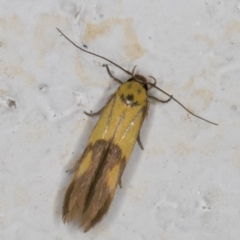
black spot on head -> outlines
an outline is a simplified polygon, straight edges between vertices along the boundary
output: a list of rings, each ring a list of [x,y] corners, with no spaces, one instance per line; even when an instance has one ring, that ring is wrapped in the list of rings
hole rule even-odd
[[[141,94],[141,90],[139,89],[137,90],[138,94]]]
[[[130,89],[132,88],[132,84],[129,84],[127,88]]]
[[[128,94],[126,97],[126,99],[127,101],[132,103],[134,99],[134,96],[132,94]]]
[[[124,95],[122,93],[120,97],[123,102],[125,102],[124,97]]]
[[[139,105],[138,101],[137,101],[133,103],[132,106],[133,107],[139,106]]]
[[[133,106],[134,107],[139,105],[138,101],[135,101],[134,103],[134,95],[130,94],[126,95],[126,96],[123,94],[122,93],[120,97],[123,102],[127,105]]]

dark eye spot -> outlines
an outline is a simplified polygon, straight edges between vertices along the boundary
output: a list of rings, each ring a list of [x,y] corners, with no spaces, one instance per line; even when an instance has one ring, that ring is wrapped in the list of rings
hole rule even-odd
[[[129,84],[127,88],[130,89],[132,88],[132,84]]]
[[[134,107],[138,106],[139,105],[138,101],[134,102],[134,95],[130,94],[126,95],[126,96],[123,94],[122,93],[120,97],[121,99],[126,105],[130,105]]]
[[[126,96],[126,102],[130,103],[131,104],[133,102],[134,98],[135,97],[131,94],[130,94]]]
[[[137,91],[139,95],[141,92],[141,90],[139,89]]]
[[[131,94],[126,95],[128,96],[124,96],[124,94],[121,94],[121,100],[127,105],[132,105],[132,104],[134,100],[134,96]]]
[[[139,104],[137,100],[136,103],[135,101],[132,105],[132,107],[136,107],[140,105]]]

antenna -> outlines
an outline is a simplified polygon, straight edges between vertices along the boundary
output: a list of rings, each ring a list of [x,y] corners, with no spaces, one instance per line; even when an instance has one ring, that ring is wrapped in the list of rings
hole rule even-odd
[[[71,43],[77,48],[84,52],[85,52],[92,55],[100,58],[114,65],[123,71],[127,74],[133,76],[134,76],[133,73],[130,72],[123,68],[119,65],[108,59],[102,56],[86,50],[82,48],[75,43],[64,34],[61,30],[57,28],[57,29],[60,33],[63,36]],[[154,79],[156,78],[150,77],[153,78],[155,81],[154,83],[150,83],[148,82],[149,85],[155,88],[171,98],[172,99],[188,112],[192,115],[204,121],[214,125],[219,125],[216,123],[212,122],[197,115],[192,112],[185,107],[181,102],[176,99],[171,95],[166,92],[160,88],[156,86],[156,80]],[[157,100],[159,99],[152,97],[153,98]]]

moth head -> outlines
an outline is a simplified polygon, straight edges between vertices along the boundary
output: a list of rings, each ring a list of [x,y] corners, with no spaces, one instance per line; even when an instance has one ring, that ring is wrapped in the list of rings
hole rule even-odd
[[[140,83],[132,78],[126,82],[121,85],[118,90],[118,95],[119,93],[120,98],[126,105],[134,107],[140,105],[147,100],[147,91],[143,84]]]

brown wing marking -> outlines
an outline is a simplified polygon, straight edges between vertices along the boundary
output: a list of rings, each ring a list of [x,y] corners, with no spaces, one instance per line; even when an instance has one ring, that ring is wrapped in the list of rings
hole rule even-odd
[[[101,161],[103,161],[103,158],[101,158],[108,147],[109,143],[103,140],[101,141],[97,141],[94,145],[90,144],[87,146],[79,162],[78,168],[75,172],[74,176],[67,190],[65,195],[64,202],[62,210],[63,218],[63,222],[69,222],[73,220],[73,219],[77,219],[81,218],[86,200],[88,195],[91,184],[93,181],[96,172],[99,166]]]
[[[104,161],[99,179],[96,182],[92,188],[89,196],[89,201],[87,202],[85,210],[82,217],[82,225],[85,232],[87,231],[100,221],[107,212],[113,199],[117,186],[119,182],[124,169],[126,165],[126,161],[125,158],[122,158],[122,151],[118,146],[114,144],[110,144],[109,147],[108,152]]]
[[[63,208],[63,221],[68,222],[76,219],[85,232],[98,223],[107,212],[114,196],[115,191],[120,179],[126,164],[126,160],[122,156],[122,151],[117,145],[103,140],[99,140],[92,146],[88,146],[85,150],[78,168],[70,185],[69,186],[65,196]],[[86,169],[82,166],[91,153],[91,162],[87,170],[83,174],[81,168]],[[82,174],[79,174],[80,171]]]

